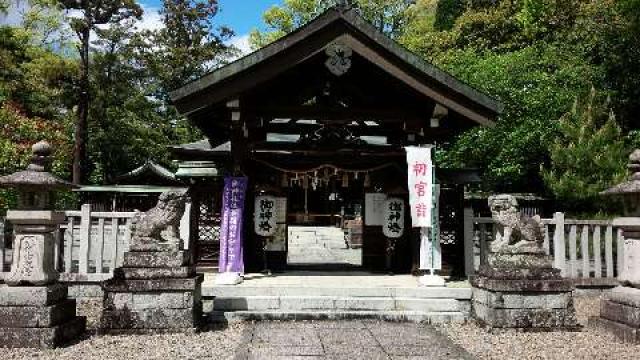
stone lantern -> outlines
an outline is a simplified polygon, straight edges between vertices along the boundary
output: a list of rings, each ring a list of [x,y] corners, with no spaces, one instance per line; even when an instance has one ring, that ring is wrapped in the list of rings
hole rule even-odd
[[[42,141],[32,146],[33,156],[31,162],[27,169],[4,177],[0,177],[0,187],[13,188],[18,191],[18,205],[16,210],[8,210],[6,218],[14,225],[15,231],[14,258],[11,271],[5,278],[5,282],[10,286],[29,285],[37,286],[51,284],[57,280],[58,274],[54,266],[54,238],[53,233],[64,220],[64,213],[53,211],[54,191],[70,189],[74,186],[56,177],[45,170],[51,151],[51,147],[46,141]]]
[[[619,197],[624,205],[624,217],[613,220],[615,225],[621,228],[624,236],[623,253],[617,256],[623,256],[623,268],[618,270],[618,277],[623,285],[612,290],[607,299],[603,300],[601,304],[601,313],[599,323],[610,329],[620,338],[629,342],[640,343],[640,150],[636,150],[630,155],[628,167],[630,174],[629,180],[615,186],[603,192],[603,195]]]
[[[4,278],[6,285],[0,285],[0,345],[10,347],[28,347],[45,348],[54,347],[75,337],[84,331],[86,320],[75,316],[75,300],[67,300],[67,286],[58,283],[58,273],[54,266],[55,252],[55,232],[64,220],[64,214],[53,210],[54,193],[58,190],[70,189],[74,186],[58,178],[46,171],[49,157],[52,151],[50,145],[44,140],[32,146],[33,155],[30,165],[25,170],[0,178],[0,187],[17,189],[18,193],[18,209],[8,211],[6,218],[13,224],[15,232],[13,259],[11,270]]]

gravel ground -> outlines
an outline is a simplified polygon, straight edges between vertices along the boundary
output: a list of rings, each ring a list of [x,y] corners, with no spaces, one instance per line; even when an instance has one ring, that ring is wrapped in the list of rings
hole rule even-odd
[[[112,360],[131,359],[139,360],[198,359],[233,359],[235,349],[241,340],[244,328],[244,324],[232,324],[225,328],[216,328],[195,335],[177,334],[130,336],[93,336],[69,347],[59,349],[42,351],[29,349],[0,349],[0,359],[5,360],[47,359],[66,360]]]
[[[245,332],[252,324],[233,323],[226,327],[213,328],[208,331],[195,335],[178,334],[134,336],[91,336],[67,348],[43,351],[28,349],[0,349],[0,360],[34,359],[67,359],[98,360],[121,359],[149,360],[186,359],[232,359],[243,338]],[[623,344],[607,332],[587,326],[581,332],[553,332],[543,333],[521,332],[513,330],[499,331],[491,333],[473,323],[465,324],[449,324],[441,326],[440,330],[460,346],[479,359],[614,359],[619,360],[640,359],[640,345]],[[599,316],[600,297],[577,297],[575,305],[580,322],[586,325],[588,317]],[[79,306],[78,312],[88,317],[90,324],[95,325],[99,315],[99,303],[88,301]]]
[[[479,359],[560,359],[564,360],[573,359],[614,359],[618,360],[635,359],[640,359],[640,345],[624,344],[605,331],[587,326],[580,332],[548,332],[544,333],[522,332],[514,330],[507,330],[490,333],[474,323],[466,324],[452,324],[444,325],[441,329],[456,343],[461,346]],[[586,324],[589,317],[598,316],[600,299],[596,297],[581,297],[576,299],[575,306],[581,324]]]

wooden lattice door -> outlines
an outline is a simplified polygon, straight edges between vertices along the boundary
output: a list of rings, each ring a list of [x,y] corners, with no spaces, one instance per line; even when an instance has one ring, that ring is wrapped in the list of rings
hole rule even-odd
[[[463,187],[458,185],[444,186],[441,189],[439,205],[440,235],[440,242],[442,250],[443,272],[455,276],[462,276],[464,273],[464,265],[463,212],[463,206],[464,196]]]
[[[196,256],[196,262],[198,266],[218,266],[220,246],[221,198],[219,191],[210,191],[208,192],[197,192],[196,211],[196,232],[197,236],[195,244]]]

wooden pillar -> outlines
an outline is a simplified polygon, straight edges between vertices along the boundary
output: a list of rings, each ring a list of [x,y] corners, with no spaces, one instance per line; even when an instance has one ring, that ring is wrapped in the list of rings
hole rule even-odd
[[[475,271],[474,260],[474,238],[473,209],[470,207],[465,207],[463,213],[463,223],[464,229],[463,233],[464,245],[464,253],[465,275],[468,277],[474,275]]]
[[[245,132],[246,126],[240,110],[240,100],[238,99],[227,102],[227,107],[230,111],[231,125],[231,135],[230,139],[232,162],[232,171],[234,175],[239,175],[243,172],[244,164],[246,157],[246,145]]]

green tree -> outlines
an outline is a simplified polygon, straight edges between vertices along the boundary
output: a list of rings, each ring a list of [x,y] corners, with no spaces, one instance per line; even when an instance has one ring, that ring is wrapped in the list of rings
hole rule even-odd
[[[597,204],[602,204],[600,192],[624,179],[626,175],[626,167],[629,150],[625,142],[622,132],[608,103],[597,99],[596,93],[593,89],[586,99],[580,102],[576,101],[571,111],[562,116],[559,122],[559,135],[553,143],[550,149],[551,160],[550,166],[542,170],[544,181],[555,197],[564,207],[574,210],[578,209],[582,211],[589,209],[598,210]]]
[[[160,13],[164,26],[157,30],[142,33],[142,39],[141,44],[147,44],[141,57],[144,61],[144,66],[148,67],[150,72],[156,79],[159,85],[159,96],[165,97],[168,92],[181,86],[187,82],[194,80],[212,69],[228,62],[231,57],[236,54],[232,48],[224,43],[234,35],[232,30],[224,26],[217,26],[214,21],[219,9],[217,0],[163,0],[163,7]]]
[[[87,152],[88,132],[88,118],[91,94],[89,74],[90,70],[90,36],[92,31],[97,29],[99,25],[113,24],[128,18],[134,17],[140,19],[142,14],[142,9],[135,0],[104,0],[100,1],[90,0],[59,0],[62,7],[67,10],[79,11],[80,16],[71,18],[70,23],[71,27],[78,37],[79,43],[78,50],[80,57],[80,72],[77,86],[78,92],[77,117],[74,136],[73,181],[77,185],[86,182],[89,171],[89,164]]]
[[[72,117],[68,110],[72,101],[68,101],[71,89],[68,85],[76,69],[74,63],[45,48],[34,46],[31,38],[27,37],[27,33],[19,29],[2,25],[0,29],[0,174],[5,175],[25,168],[31,156],[30,146],[36,142],[45,139],[54,145],[53,172],[63,178],[69,178],[69,167],[72,145],[70,140]],[[4,212],[10,205],[14,205],[15,197],[11,191],[0,191],[0,213]]]
[[[126,22],[100,31],[100,38],[93,43],[93,63],[91,78],[94,97],[91,106],[90,127],[91,141],[89,148],[92,162],[96,166],[90,178],[92,183],[109,183],[116,176],[126,172],[150,159],[160,162],[167,166],[171,165],[166,148],[169,145],[194,140],[186,121],[179,117],[174,107],[168,104],[163,97],[155,97],[158,86],[154,77],[146,67],[140,65],[140,60],[137,56],[139,48],[133,22]]]
[[[281,6],[274,5],[263,14],[263,19],[267,27],[267,31],[263,32],[256,29],[250,33],[250,42],[253,48],[260,48],[291,32],[312,20],[330,7],[342,1],[304,0],[285,0]],[[412,1],[402,0],[354,0],[351,5],[380,30],[393,37],[398,37],[403,33],[410,21]]]
[[[99,39],[93,42],[93,66],[91,78],[95,98],[92,103],[90,127],[92,142],[90,149],[92,162],[96,165],[90,180],[97,183],[106,182],[151,158],[169,167],[172,166],[166,147],[172,144],[194,141],[201,138],[201,134],[184,119],[168,101],[168,92],[203,75],[211,69],[227,62],[235,51],[224,44],[232,34],[230,29],[216,25],[215,20],[218,10],[217,0],[186,0],[182,1],[165,1],[160,12],[164,26],[156,30],[136,32],[136,21],[125,21],[97,31]]]

